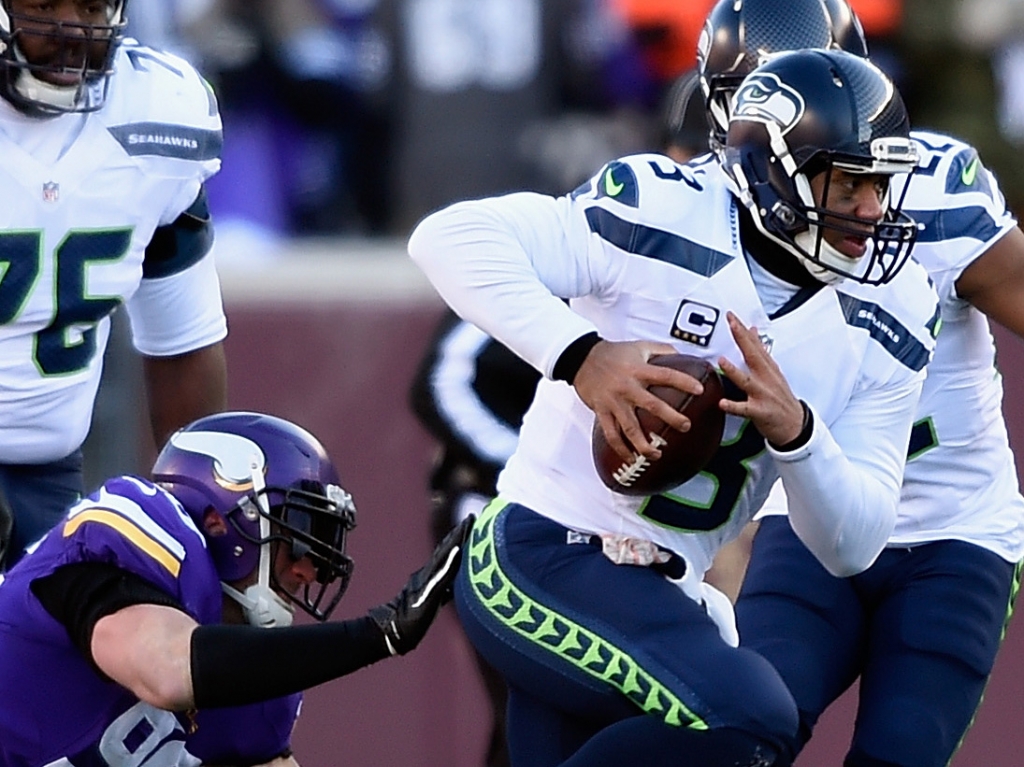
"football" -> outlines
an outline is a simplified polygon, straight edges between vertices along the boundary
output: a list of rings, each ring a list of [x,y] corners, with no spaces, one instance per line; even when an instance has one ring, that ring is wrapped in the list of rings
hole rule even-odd
[[[611,449],[595,417],[592,442],[593,459],[600,478],[611,490],[631,496],[649,496],[665,492],[689,480],[703,469],[717,451],[723,435],[725,414],[717,405],[724,395],[722,377],[711,363],[699,357],[681,354],[652,356],[649,363],[668,367],[687,373],[701,382],[705,388],[699,397],[665,386],[652,386],[649,390],[691,420],[691,429],[686,432],[678,431],[642,408],[637,411],[640,424],[650,439],[662,452],[660,459],[652,461],[636,452],[631,462],[625,462]]]

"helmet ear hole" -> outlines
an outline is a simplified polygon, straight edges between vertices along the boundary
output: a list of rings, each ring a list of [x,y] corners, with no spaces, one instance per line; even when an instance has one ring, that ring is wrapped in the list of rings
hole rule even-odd
[[[220,537],[228,534],[228,527],[227,522],[223,515],[211,507],[203,514],[202,521],[203,532],[210,537]]]

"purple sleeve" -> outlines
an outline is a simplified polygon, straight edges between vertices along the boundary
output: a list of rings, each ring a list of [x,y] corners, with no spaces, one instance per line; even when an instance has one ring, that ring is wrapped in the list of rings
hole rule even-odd
[[[50,537],[63,540],[44,541],[44,545],[60,552],[53,557],[54,565],[76,562],[104,562],[135,573],[174,598],[201,624],[219,621],[221,600],[219,582],[201,535],[170,496],[143,480],[122,477],[107,481],[96,493],[70,510],[68,516]]]

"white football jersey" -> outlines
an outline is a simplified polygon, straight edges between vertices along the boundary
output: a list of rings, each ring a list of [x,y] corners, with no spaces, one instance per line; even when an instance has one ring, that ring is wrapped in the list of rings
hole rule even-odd
[[[891,544],[904,545],[939,539],[959,539],[979,544],[1014,563],[1024,557],[1024,500],[1019,493],[1017,473],[1002,413],[1003,385],[995,364],[995,345],[986,316],[956,294],[955,282],[967,267],[1016,224],[991,173],[982,165],[974,148],[944,135],[914,132],[923,160],[909,187],[905,208],[923,227],[912,256],[926,268],[935,283],[940,299],[942,326],[922,394],[907,463],[898,519]]]
[[[1024,500],[1019,492],[1017,473],[1002,412],[1003,391],[1000,374],[995,366],[995,347],[987,316],[957,295],[955,284],[966,268],[1016,224],[991,173],[984,167],[972,147],[946,135],[914,131],[922,161],[908,185],[905,209],[923,227],[912,255],[930,273],[939,295],[942,324],[919,404],[917,417],[910,441],[898,516],[889,546],[904,546],[945,539],[968,541],[988,549],[1012,563],[1024,558]],[[786,513],[786,495],[779,485],[765,505],[764,514]]]
[[[128,307],[136,348],[152,356],[175,355],[215,343],[227,334],[213,257],[188,254],[144,267],[145,251],[157,227],[172,223],[195,202],[204,180],[220,168],[221,125],[215,97],[197,72],[183,60],[127,41],[118,52],[108,100],[100,111],[45,119],[28,118],[0,100],[0,357],[0,463],[41,463],[64,457],[80,446],[87,434],[109,332],[110,314],[123,303]]]
[[[892,510],[872,559],[891,530],[912,418],[937,324],[937,299],[923,268],[911,262],[887,286],[871,287],[850,283],[800,291],[788,285],[789,299],[769,316],[758,289],[773,278],[749,263],[740,246],[738,207],[717,164],[709,157],[682,167],[659,155],[638,155],[608,164],[599,175],[569,196],[557,199],[526,193],[456,205],[423,221],[410,240],[410,252],[455,310],[516,351],[546,375],[525,418],[518,448],[499,478],[499,494],[581,532],[626,534],[652,540],[683,555],[702,574],[722,543],[736,536],[761,505],[779,474],[813,517],[822,497],[839,518],[875,519],[874,503]],[[671,492],[644,500],[608,491],[597,475],[590,450],[594,415],[568,384],[549,379],[556,360],[571,341],[592,329],[611,342],[641,339],[670,343],[680,352],[744,364],[725,320],[728,310],[757,330],[794,391],[816,414],[815,436],[809,445],[784,456],[771,451],[749,421],[729,416],[721,449],[703,473]]]

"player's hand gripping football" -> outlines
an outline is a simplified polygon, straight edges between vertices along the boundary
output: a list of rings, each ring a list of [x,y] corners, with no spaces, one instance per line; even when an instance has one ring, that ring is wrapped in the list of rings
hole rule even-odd
[[[804,407],[791,390],[785,377],[766,349],[758,334],[757,328],[746,326],[730,311],[727,316],[730,329],[747,365],[746,371],[723,357],[718,360],[722,372],[747,395],[746,401],[722,400],[721,407],[725,412],[751,420],[762,436],[774,445],[784,445],[795,439],[801,432],[804,422]]]
[[[669,386],[690,394],[699,395],[704,389],[697,380],[679,371],[649,363],[651,356],[676,353],[676,349],[665,343],[642,341],[617,342],[601,341],[592,348],[572,383],[579,397],[594,412],[609,446],[624,460],[632,460],[633,450],[651,459],[660,458],[661,452],[651,441],[639,423],[636,408],[643,409],[680,431],[685,432],[690,428],[690,421],[648,389],[653,385]]]
[[[439,608],[452,598],[452,588],[472,526],[474,517],[470,516],[450,531],[434,551],[428,564],[412,574],[404,587],[395,598],[385,604],[371,609],[369,613],[383,633],[387,648],[391,655],[404,655],[416,647],[433,621]]]

